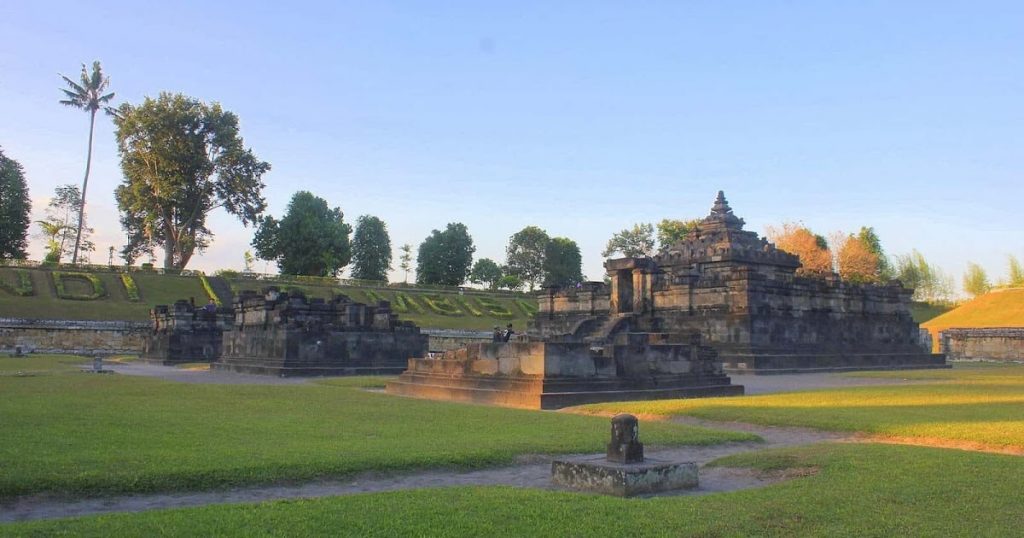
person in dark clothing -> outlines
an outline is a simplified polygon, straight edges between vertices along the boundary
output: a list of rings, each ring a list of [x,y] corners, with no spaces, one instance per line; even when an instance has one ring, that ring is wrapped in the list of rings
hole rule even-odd
[[[495,342],[502,342],[503,340],[503,334],[499,326],[495,326],[494,329],[492,337],[492,341]]]
[[[211,298],[208,303],[204,308],[204,311],[208,313],[215,313],[217,309],[217,307],[215,301]]]
[[[513,328],[511,323],[509,324],[508,324],[506,329],[503,334],[503,341],[505,342],[509,342],[514,333]]]

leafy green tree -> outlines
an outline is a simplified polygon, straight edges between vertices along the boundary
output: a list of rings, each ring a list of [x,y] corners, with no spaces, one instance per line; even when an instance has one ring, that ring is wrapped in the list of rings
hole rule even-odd
[[[46,221],[39,221],[43,234],[48,239],[48,250],[46,261],[57,264],[63,256],[74,256],[74,248],[77,243],[80,253],[84,254],[95,251],[95,244],[89,239],[95,230],[79,222],[80,218],[88,218],[82,209],[83,203],[79,188],[69,184],[56,187],[46,209]]]
[[[1011,287],[1024,287],[1024,269],[1018,259],[1012,255],[1008,255],[1008,285]]]
[[[620,253],[625,257],[640,257],[652,255],[655,247],[654,226],[648,223],[638,223],[631,229],[625,229],[613,235],[607,244],[602,256],[607,258],[616,253]]]
[[[544,286],[572,286],[583,281],[582,268],[582,260],[580,250],[577,244],[570,239],[562,237],[554,237],[547,245],[544,261]]]
[[[677,219],[664,219],[656,224],[658,245],[663,249],[683,239],[690,233],[696,230],[702,219],[679,220]]]
[[[270,164],[259,160],[250,149],[245,148],[238,129],[238,117],[215,103],[211,105],[180,94],[161,93],[157,99],[147,98],[139,107],[123,103],[115,116],[116,134],[125,180],[117,189],[115,195],[122,214],[121,221],[131,240],[124,250],[137,254],[158,245],[164,249],[164,268],[184,268],[197,250],[201,252],[207,247],[214,233],[205,226],[208,214],[218,207],[239,218],[244,225],[255,224],[267,205],[261,195],[263,175],[270,169]]]
[[[109,77],[104,77],[99,61],[93,61],[91,73],[83,63],[78,83],[66,76],[60,75],[68,87],[61,89],[66,98],[59,101],[63,105],[79,109],[89,113],[90,120],[86,166],[81,193],[77,223],[75,244],[72,255],[72,263],[78,263],[78,254],[81,245],[83,228],[85,219],[84,214],[85,200],[90,172],[95,118],[98,111],[102,109],[109,114],[114,114],[113,110],[108,105],[114,97],[114,92],[106,93],[110,82]]]
[[[352,277],[356,279],[380,281],[388,281],[387,274],[391,267],[392,250],[390,238],[385,223],[377,217],[369,215],[363,215],[358,218],[353,238],[352,245],[353,262]]]
[[[412,245],[407,243],[400,247],[401,254],[399,258],[400,263],[399,268],[404,271],[404,282],[408,283],[408,274],[412,267],[411,263],[412,259]]]
[[[873,227],[862,227],[856,237],[867,246],[868,249],[878,257],[878,275],[881,280],[890,280],[895,276],[892,266],[884,252],[879,238]]]
[[[513,291],[521,290],[524,284],[516,275],[505,275],[498,280],[497,287],[499,289],[505,289]]]
[[[985,294],[992,288],[984,269],[979,265],[972,262],[968,262],[967,269],[963,277],[963,287],[966,292],[974,297]]]
[[[483,258],[476,261],[473,265],[470,274],[470,282],[477,284],[485,284],[491,289],[497,289],[498,283],[504,275],[502,268],[495,262],[488,258]]]
[[[252,245],[260,259],[277,261],[281,273],[293,275],[324,276],[335,276],[351,261],[351,247],[349,238],[352,228],[343,221],[343,214],[340,208],[329,208],[327,202],[307,191],[296,192],[289,203],[284,217],[279,221],[268,215],[260,219]]]
[[[953,295],[953,283],[952,278],[948,276],[938,268],[931,265],[920,252],[915,249],[910,254],[895,257],[895,269],[896,277],[905,287],[914,289],[913,300],[924,301],[948,301]]]
[[[475,247],[465,225],[461,223],[449,223],[443,232],[435,229],[419,246],[417,258],[417,270],[416,281],[420,284],[445,285],[458,286],[465,282],[470,272]]]
[[[22,259],[26,258],[27,236],[30,221],[31,204],[27,183],[20,163],[5,156],[0,147],[0,259]]]
[[[515,275],[523,282],[529,284],[531,291],[544,280],[544,256],[550,238],[546,232],[537,226],[528,226],[511,236],[506,251],[506,264],[508,274]]]

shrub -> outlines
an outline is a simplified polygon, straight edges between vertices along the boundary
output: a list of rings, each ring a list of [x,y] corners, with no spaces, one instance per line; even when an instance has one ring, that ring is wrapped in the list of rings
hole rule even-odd
[[[213,289],[205,275],[201,273],[197,275],[201,282],[203,288],[208,297],[214,301],[215,305],[219,307],[222,306],[222,302]]]
[[[424,310],[422,306],[417,303],[410,295],[404,292],[396,292],[394,296],[396,300],[391,304],[394,310],[399,313],[408,313],[423,314]]]
[[[525,316],[529,318],[533,318],[537,312],[538,312],[539,308],[531,303],[522,299],[515,299],[514,302],[519,309],[523,312]]]
[[[428,295],[426,294],[421,296],[421,298],[431,310],[438,314],[449,316],[459,316],[463,315],[462,310],[455,304],[451,301],[450,297],[443,297],[439,295]]]
[[[145,263],[141,264],[140,269],[142,271],[150,272],[154,272],[155,271],[154,264],[152,263]]]
[[[213,275],[227,279],[235,279],[239,278],[240,274],[238,271],[229,269],[222,269],[216,271]]]
[[[12,294],[20,296],[30,296],[34,294],[33,286],[30,273],[26,270],[22,269],[15,269],[14,272],[18,282],[12,285],[0,280],[0,289]]]
[[[488,297],[477,297],[476,300],[481,306],[490,316],[501,319],[511,319],[516,317],[512,311],[495,299]]]
[[[134,302],[140,301],[140,294],[136,283],[129,273],[125,272],[120,274],[121,281],[123,284],[129,301]]]
[[[458,297],[457,300],[458,304],[465,310],[475,316],[482,316],[483,312],[478,308],[473,305],[469,298],[463,297]]]
[[[376,306],[379,302],[384,301],[391,302],[375,290],[371,289],[365,289],[364,292],[368,300],[368,303]]]
[[[106,292],[105,287],[101,279],[95,274],[79,272],[69,272],[53,271],[51,274],[58,297],[62,299],[73,300],[95,300],[105,296]],[[65,287],[65,279],[77,279],[86,281],[90,283],[92,287],[92,293],[87,295],[77,295],[69,293]]]

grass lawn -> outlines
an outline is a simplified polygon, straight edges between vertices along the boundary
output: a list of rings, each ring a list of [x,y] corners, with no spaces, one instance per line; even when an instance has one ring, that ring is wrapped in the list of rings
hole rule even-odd
[[[725,398],[594,404],[574,409],[582,413],[629,412],[648,415],[689,415],[712,420],[741,421],[774,425],[804,426],[829,430],[862,432],[887,437],[905,437],[974,444],[994,448],[1024,449],[1024,366],[967,366],[953,370],[908,371],[867,374],[929,381],[918,384],[860,387]]]
[[[257,504],[224,505],[129,514],[100,515],[74,519],[0,525],[0,534],[11,536],[49,536],[60,534],[83,536],[523,536],[822,536],[834,537],[891,536],[1016,536],[1024,526],[1024,509],[1020,504],[1020,485],[1024,480],[1024,467],[1018,457],[916,447],[835,444],[733,456],[719,463],[773,472],[792,468],[809,475],[764,488],[703,496],[632,499],[501,487],[428,489]]]
[[[91,375],[78,372],[75,365],[87,359],[35,356],[30,359],[0,358],[0,499],[41,492],[74,495],[215,488],[234,485],[343,476],[365,470],[391,470],[445,466],[472,467],[512,462],[517,455],[539,453],[601,452],[608,435],[608,419],[549,412],[526,411],[401,398],[360,390],[360,385],[376,385],[377,379],[349,379],[300,385],[223,385],[187,384],[123,375]],[[653,423],[644,427],[644,442],[651,444],[706,444],[754,438],[745,434]],[[34,371],[34,376],[16,376],[16,371]]]
[[[62,319],[85,320],[144,321],[149,319],[149,310],[156,304],[173,304],[175,300],[193,297],[199,305],[206,304],[206,295],[198,278],[137,272],[131,274],[141,293],[140,302],[129,302],[126,292],[118,274],[107,272],[95,272],[105,287],[106,296],[93,300],[69,300],[57,298],[52,281],[51,273],[45,270],[33,269],[29,271],[33,284],[34,296],[21,297],[0,291],[0,316],[40,319]],[[14,273],[12,268],[0,268],[0,272]],[[78,286],[78,281],[69,281],[69,285]],[[75,290],[83,293],[87,290]]]

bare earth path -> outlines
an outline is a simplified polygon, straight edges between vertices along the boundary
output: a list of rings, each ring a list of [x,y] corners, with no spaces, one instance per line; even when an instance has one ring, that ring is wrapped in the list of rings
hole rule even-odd
[[[559,488],[550,483],[551,456],[524,456],[516,465],[473,471],[438,469],[407,473],[363,473],[344,480],[319,481],[293,485],[254,486],[215,491],[132,495],[68,500],[45,495],[21,498],[12,503],[0,505],[0,522],[55,518],[114,512],[132,512],[213,504],[255,502],[285,499],[307,498],[420,488],[473,485],[501,485],[555,490]],[[647,456],[664,460],[697,462],[700,466],[700,486],[674,495],[696,495],[756,487],[779,481],[781,477],[765,477],[744,469],[705,467],[707,462],[735,453],[768,448],[795,446],[820,442],[853,440],[855,435],[798,428],[772,427],[740,423],[720,423],[679,416],[676,422],[754,433],[762,437],[766,442],[731,443],[704,447],[648,447]],[[186,383],[263,384],[287,384],[304,383],[305,379],[271,377],[184,369],[141,363],[109,363],[104,365],[119,374],[149,376]],[[818,388],[897,383],[901,380],[850,378],[832,374],[804,374],[768,376],[733,376],[733,383],[746,385],[748,394]]]

